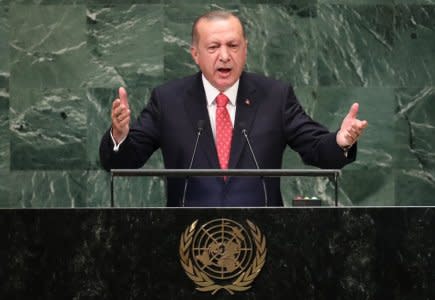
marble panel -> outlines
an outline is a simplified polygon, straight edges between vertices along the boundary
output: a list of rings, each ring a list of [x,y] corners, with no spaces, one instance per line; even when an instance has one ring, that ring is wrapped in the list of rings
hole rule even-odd
[[[4,88],[7,84],[9,76],[9,49],[7,41],[9,41],[10,34],[9,17],[9,7],[4,5],[0,5],[0,39],[3,43],[0,43],[0,88]]]
[[[228,6],[241,4],[244,0],[208,0],[210,1],[193,0],[185,1],[184,3],[180,3],[180,1],[174,0],[164,0],[163,2],[165,3],[167,8],[174,7],[179,7],[179,5],[185,5],[189,6],[193,4],[194,5],[202,5],[203,7],[208,6],[210,7],[205,11],[204,12],[214,10],[222,9],[226,9],[230,8]],[[203,12],[201,11],[197,11],[197,16],[201,15]],[[244,2],[255,2],[255,0],[247,0]],[[182,13],[181,9],[179,13]],[[192,21],[192,23],[194,19],[193,17]]]
[[[8,172],[0,171],[0,207],[5,208],[36,208],[47,207],[51,208],[60,207],[75,207],[79,208],[88,207],[110,207],[111,203],[110,186],[110,178],[109,173],[102,171],[92,171],[81,170],[77,171],[14,171]],[[124,195],[128,195],[127,191],[123,194],[118,191],[116,199],[118,202],[119,206],[128,206],[128,201]],[[130,198],[130,206],[147,206],[145,200],[137,195],[132,201]],[[119,189],[125,191],[128,184],[124,184],[124,186],[114,186]],[[154,201],[159,200],[164,198],[152,194]],[[149,205],[152,206],[165,206],[165,202],[161,205]]]
[[[81,207],[110,207],[111,203],[110,186],[110,177],[109,173],[101,170],[93,170],[89,171],[83,171],[83,177],[85,177],[86,191],[86,197],[82,203]]]
[[[339,195],[339,206],[392,206],[397,205],[395,198],[395,190],[397,182],[395,179],[395,169],[391,167],[377,167],[375,164],[362,166],[357,169],[344,169],[339,179],[340,192]]]
[[[11,5],[10,12],[10,22],[11,28],[9,46],[10,44],[11,87],[16,88],[75,88],[85,85],[88,79],[88,73],[91,68],[88,63],[89,59],[85,30],[85,6],[55,5]]]
[[[10,158],[9,139],[10,135],[9,126],[9,98],[6,89],[0,89],[0,147],[0,170],[3,171],[9,170],[10,166]]]
[[[86,0],[87,5],[102,5],[109,6],[123,4],[136,4],[140,5],[147,4],[162,4],[167,2],[169,0]]]
[[[395,188],[394,193],[395,205],[400,206],[435,206],[435,197],[434,199],[435,189],[434,172],[430,173],[422,170],[414,169],[401,169],[396,171],[395,178]]]
[[[114,181],[114,201],[115,207],[166,207],[166,194],[165,181],[163,178],[155,177],[145,178],[147,177],[131,177],[127,178],[117,177]]]
[[[257,4],[276,5],[274,4],[285,5],[289,5],[300,6],[311,5],[316,4],[317,0],[213,0],[209,1],[199,0],[189,0],[188,3],[201,4],[207,3],[213,5],[212,9],[217,9],[222,8],[223,5],[234,4],[246,5]],[[164,0],[162,1],[170,5],[180,1],[174,0]]]
[[[371,86],[382,87],[395,86],[394,66],[393,53],[394,53],[393,34],[394,11],[393,6],[383,5],[360,5],[356,6],[332,5],[319,5],[318,14],[315,24],[315,33],[318,46],[318,74],[319,85],[326,86]]]
[[[9,177],[10,172],[8,170],[0,169],[0,206],[1,208],[8,207],[16,207],[15,205],[10,203],[9,201],[10,197],[9,198],[10,184],[10,175]]]
[[[6,42],[1,42],[0,45],[0,138],[0,171],[9,170],[10,153],[9,150],[9,50]],[[8,15],[9,9],[5,6],[0,6],[0,41],[8,41],[10,28],[9,27]]]
[[[394,71],[396,86],[401,87],[416,87],[431,86],[435,85],[435,61],[434,57],[435,49],[435,5],[399,5],[395,7],[395,24],[394,59]]]
[[[0,4],[3,3],[8,4],[33,5],[76,5],[85,4],[87,0],[0,0]]]
[[[395,160],[395,165],[399,168],[407,169],[414,168],[418,168],[429,173],[435,174],[435,141],[433,137],[435,136],[435,112],[433,108],[435,103],[435,87],[427,87],[421,88],[396,89],[396,98],[397,104],[395,120],[395,139],[397,160]]]
[[[435,87],[419,88],[397,89],[396,94],[397,108],[395,122],[395,143],[397,146],[394,164],[397,168],[396,181],[396,190],[395,197],[398,205],[435,205],[433,198],[435,191],[435,141],[433,137],[435,136],[435,115],[433,107],[435,103]]]
[[[113,88],[121,86],[131,87],[142,86],[149,86],[150,81],[155,82],[161,82],[163,74],[163,38],[162,34],[163,26],[163,5],[140,5],[114,4],[112,5],[88,5],[87,16],[88,46],[92,54],[92,64],[95,68],[90,75],[90,80],[86,85],[90,87],[104,87]]]
[[[247,70],[262,74],[285,81],[290,82],[295,86],[300,86],[313,85],[317,84],[316,48],[316,43],[313,34],[312,25],[312,21],[316,16],[316,6],[276,5],[264,5],[251,5],[241,6],[240,10],[240,14],[246,21],[246,30],[249,43],[247,66]]]
[[[355,5],[369,5],[390,4],[434,4],[435,2],[434,0],[315,0],[320,4],[341,4],[350,5],[348,4]]]
[[[415,4],[435,4],[435,0],[394,0],[395,3],[400,4],[410,4],[408,5]]]
[[[11,146],[11,170],[60,170],[81,169],[87,167],[86,152],[86,134],[87,130],[86,109],[84,90],[54,89],[49,90],[29,89],[11,89],[10,112]]]
[[[81,207],[86,206],[86,179],[83,175],[83,171],[13,171],[10,173],[9,192],[9,203],[12,207],[23,208],[35,208],[74,207]]]

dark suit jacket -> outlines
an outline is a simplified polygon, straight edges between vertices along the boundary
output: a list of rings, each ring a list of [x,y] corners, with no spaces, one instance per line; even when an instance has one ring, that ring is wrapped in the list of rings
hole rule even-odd
[[[261,169],[281,169],[284,148],[288,145],[299,153],[305,163],[322,168],[340,168],[356,159],[356,146],[352,147],[347,157],[336,142],[336,132],[329,132],[326,128],[312,120],[304,111],[298,102],[292,88],[287,84],[261,76],[249,73],[243,73],[240,80],[229,168],[255,169],[255,165],[246,142],[241,133],[240,122],[246,128],[255,154]],[[154,151],[161,147],[165,167],[171,169],[188,168],[191,158],[197,133],[198,120],[205,120],[204,130],[200,138],[193,165],[193,169],[219,169],[218,159],[208,114],[205,94],[200,72],[195,75],[167,83],[154,89],[149,102],[138,118],[132,125],[128,136],[116,153],[112,151],[113,145],[109,131],[103,136],[100,147],[100,157],[103,167],[108,170],[112,168],[141,168]],[[239,207],[264,205],[264,196],[260,178],[233,177],[225,181],[221,178],[203,177],[201,178],[190,178],[187,193],[186,206],[235,206]],[[184,185],[184,178],[167,178],[167,206],[180,206]],[[282,206],[279,178],[268,178],[266,182],[270,206]]]

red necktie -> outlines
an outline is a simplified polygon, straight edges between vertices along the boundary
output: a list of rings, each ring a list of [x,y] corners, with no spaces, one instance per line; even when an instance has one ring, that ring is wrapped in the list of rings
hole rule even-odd
[[[228,169],[229,158],[230,154],[230,150],[233,130],[231,120],[228,112],[226,106],[229,100],[224,94],[221,93],[217,96],[216,101],[217,106],[216,113],[216,144],[219,162],[221,169]]]

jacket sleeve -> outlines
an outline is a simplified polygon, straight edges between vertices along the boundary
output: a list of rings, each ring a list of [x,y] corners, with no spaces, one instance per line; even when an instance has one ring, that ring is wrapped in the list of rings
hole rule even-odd
[[[142,167],[152,154],[156,150],[160,147],[160,114],[157,94],[156,90],[153,90],[150,100],[137,119],[131,124],[128,136],[120,146],[118,152],[113,150],[114,145],[110,135],[110,129],[106,131],[101,140],[99,152],[100,156],[100,161],[104,169],[108,170],[112,169],[127,168],[138,168]]]
[[[292,88],[288,87],[286,94],[283,98],[284,99],[282,120],[284,133],[286,137],[288,145],[293,149],[298,152],[305,164],[327,169],[343,168],[346,164],[353,162],[356,158],[356,144],[351,147],[346,153],[336,142],[336,132],[330,132],[327,128],[313,120],[308,116],[299,103]]]

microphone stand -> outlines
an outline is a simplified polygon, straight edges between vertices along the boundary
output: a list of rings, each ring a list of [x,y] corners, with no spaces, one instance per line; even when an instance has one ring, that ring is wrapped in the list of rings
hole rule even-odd
[[[257,169],[259,170],[260,168],[256,159],[256,157],[253,150],[247,134],[247,130],[245,129],[243,125],[241,125],[242,127],[242,133],[247,143],[253,159]],[[265,207],[269,206],[268,205],[268,199],[267,190],[264,178],[264,176],[261,176],[261,180],[262,182],[264,195],[265,201]]]
[[[193,152],[189,166],[188,170],[192,168],[196,152],[200,136],[202,132],[204,126],[204,122],[203,120],[199,120],[198,122],[197,129],[197,133],[196,140],[194,146]],[[190,177],[188,175],[185,179],[185,181],[182,199],[182,207],[185,207],[185,203],[187,191],[188,183]]]

